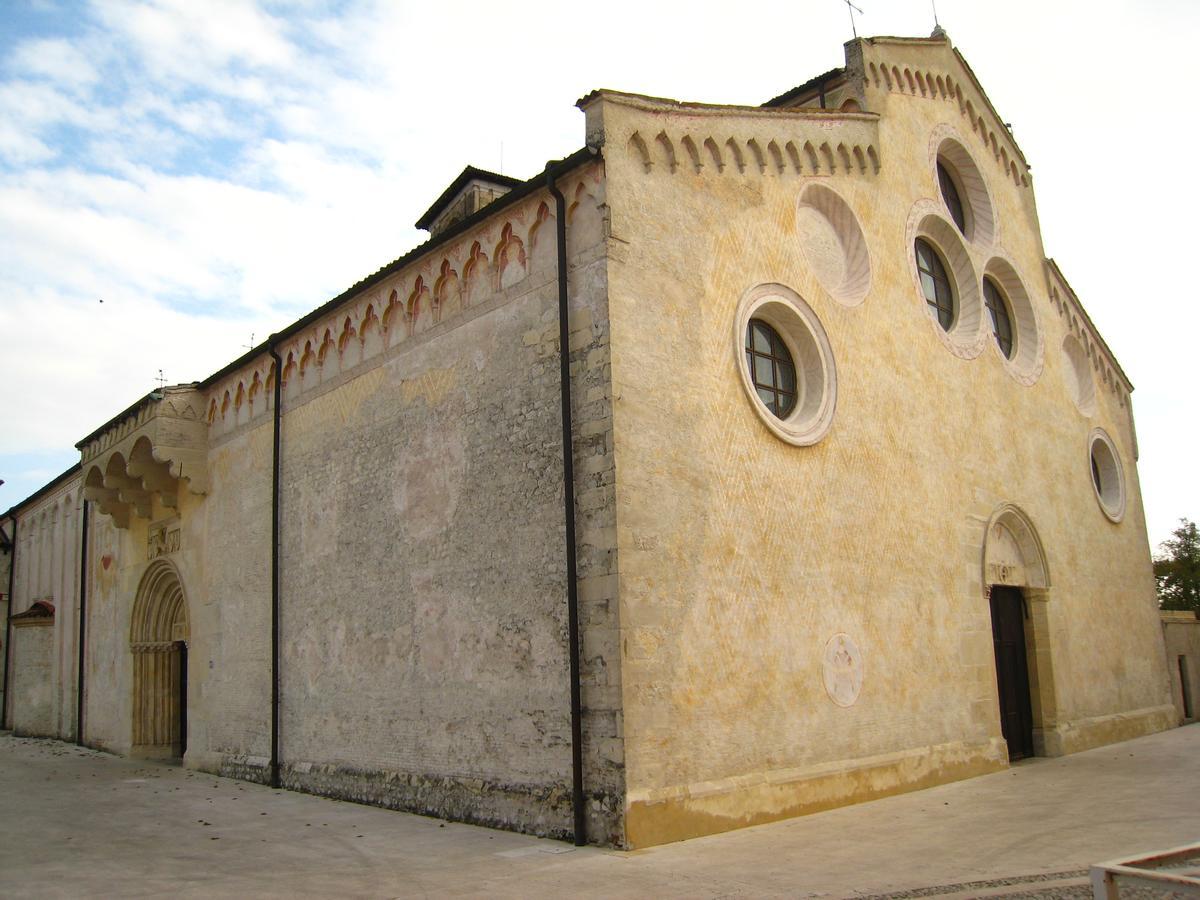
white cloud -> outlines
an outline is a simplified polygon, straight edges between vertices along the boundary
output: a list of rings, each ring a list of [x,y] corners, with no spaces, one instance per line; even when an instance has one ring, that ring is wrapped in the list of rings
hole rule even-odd
[[[30,40],[18,47],[11,60],[12,65],[28,76],[40,76],[67,87],[82,88],[93,85],[99,80],[99,73],[78,43],[62,39]]]
[[[154,2],[121,1],[98,3],[94,9],[100,21],[126,42],[152,76],[162,80],[175,80],[190,84],[208,84],[212,73],[235,64],[256,68],[280,68],[294,63],[293,48],[281,32],[281,22],[244,0],[209,0],[202,4],[186,0],[158,0]]]
[[[239,354],[251,331],[262,335],[285,325],[401,253],[421,238],[410,225],[465,163],[498,168],[502,143],[506,172],[525,176],[583,144],[582,116],[571,104],[591,88],[608,87],[710,102],[757,103],[838,64],[850,21],[840,4],[785,6],[754,16],[732,16],[723,5],[613,1],[603,8],[550,3],[281,2],[98,0],[14,46],[0,82],[0,267],[7,278],[0,306],[0,362],[8,383],[23,387],[4,399],[0,453],[68,444],[146,391],[160,365],[172,380],[201,379]],[[1166,535],[1179,515],[1200,516],[1200,484],[1186,451],[1200,443],[1188,370],[1200,309],[1180,271],[1192,254],[1188,211],[1200,202],[1196,186],[1177,173],[1198,128],[1175,97],[1190,80],[1188,41],[1200,23],[1200,6],[1109,0],[1104,5],[1013,0],[1003,17],[966,0],[943,0],[938,12],[1033,164],[1046,249],[1058,260],[1135,383],[1142,480],[1153,542]],[[927,0],[893,0],[858,17],[860,33],[924,34],[932,28]]]

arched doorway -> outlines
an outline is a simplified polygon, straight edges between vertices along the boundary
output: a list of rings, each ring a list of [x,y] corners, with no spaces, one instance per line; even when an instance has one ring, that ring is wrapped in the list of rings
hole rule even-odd
[[[157,757],[182,757],[186,750],[187,643],[189,636],[187,605],[178,573],[168,561],[160,559],[151,564],[142,578],[133,605],[130,637],[134,666],[134,683],[132,721],[132,748],[135,755]]]
[[[1010,761],[1034,755],[1060,755],[1056,730],[1057,718],[1048,611],[1050,580],[1046,557],[1036,530],[1024,512],[1012,504],[1003,504],[989,518],[983,549],[983,584],[991,619],[998,705],[1002,735],[1007,743]]]

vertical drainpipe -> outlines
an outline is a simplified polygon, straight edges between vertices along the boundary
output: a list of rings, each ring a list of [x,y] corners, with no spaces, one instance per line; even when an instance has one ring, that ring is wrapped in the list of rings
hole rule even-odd
[[[574,489],[571,387],[570,383],[568,278],[566,244],[566,219],[565,198],[557,188],[552,167],[548,167],[546,175],[547,186],[556,203],[556,218],[560,364],[560,393],[561,407],[566,565],[568,616],[568,644],[570,680],[572,774],[572,796],[574,843],[578,847],[587,844],[585,799],[583,785],[579,627]]]
[[[13,597],[17,559],[17,541],[18,521],[15,514],[10,513],[10,520],[12,524],[12,529],[10,537],[10,570],[8,586],[8,597],[4,651],[4,686],[3,699],[0,703],[0,728],[7,727],[9,704],[9,699],[11,692],[10,665],[10,651],[12,635]]]
[[[84,498],[82,508],[80,566],[79,619],[77,635],[78,649],[77,677],[76,744],[84,747],[83,725],[84,721],[84,709],[86,625],[88,533],[88,501]]]
[[[271,507],[271,731],[270,786],[275,789],[281,787],[279,756],[280,683],[279,662],[279,508],[280,486],[280,462],[282,361],[276,350],[275,343],[276,335],[272,334],[268,340],[268,351],[275,365],[273,432]]]

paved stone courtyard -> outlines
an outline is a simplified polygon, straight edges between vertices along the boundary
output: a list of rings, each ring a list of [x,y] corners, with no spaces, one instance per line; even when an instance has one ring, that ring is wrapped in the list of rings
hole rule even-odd
[[[1001,773],[771,825],[628,853],[585,848],[288,792],[158,764],[124,759],[66,744],[0,734],[0,891],[5,897],[344,897],[496,897],[557,896],[618,897],[1088,897],[1084,874],[1091,863],[1200,840],[1200,724],[1059,759],[1035,759]]]

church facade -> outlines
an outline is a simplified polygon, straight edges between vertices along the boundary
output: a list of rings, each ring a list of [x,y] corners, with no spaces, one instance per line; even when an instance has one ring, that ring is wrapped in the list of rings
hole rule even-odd
[[[205,380],[152,392],[79,441],[80,464],[5,516],[12,570],[4,708],[8,727],[311,792],[592,843],[634,848],[764,822],[1001,769],[1022,756],[1057,756],[1176,725],[1137,476],[1130,383],[1041,241],[1029,165],[962,57],[941,33],[929,39],[865,38],[846,44],[846,64],[760,106],[715,106],[599,90],[582,99],[586,146],[524,183],[468,168],[420,221],[433,237]]]

